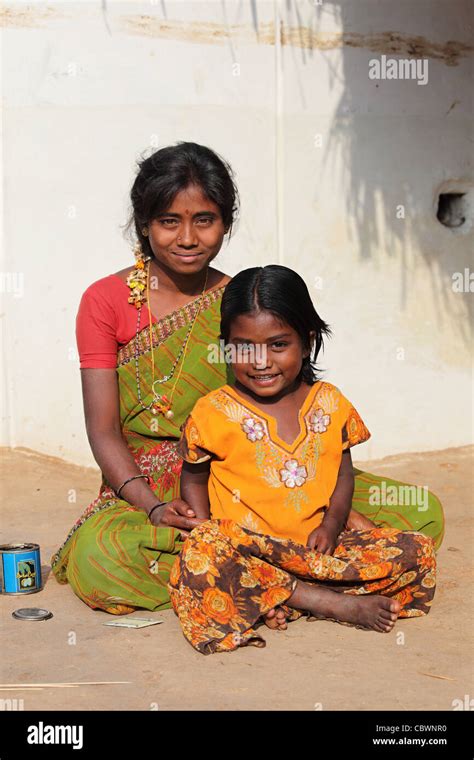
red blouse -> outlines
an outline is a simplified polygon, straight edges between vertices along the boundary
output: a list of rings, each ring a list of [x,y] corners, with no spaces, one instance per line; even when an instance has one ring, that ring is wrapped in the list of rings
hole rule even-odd
[[[137,309],[133,304],[128,303],[129,287],[118,275],[112,274],[92,283],[82,295],[76,319],[76,338],[80,361],[80,368],[117,368],[117,353],[120,347],[128,343],[136,335]],[[149,325],[148,309],[142,308],[140,328]],[[152,314],[152,322],[156,321]]]

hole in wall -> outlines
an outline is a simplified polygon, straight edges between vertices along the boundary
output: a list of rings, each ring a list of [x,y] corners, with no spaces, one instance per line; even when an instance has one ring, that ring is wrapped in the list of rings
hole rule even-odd
[[[461,183],[457,183],[454,181],[449,181],[442,186],[438,191],[436,195],[436,218],[442,225],[457,234],[465,234],[471,231],[474,227],[474,185],[465,182]]]
[[[440,222],[445,226],[451,228],[459,228],[466,222],[465,207],[465,193],[443,193],[439,195],[437,217]]]

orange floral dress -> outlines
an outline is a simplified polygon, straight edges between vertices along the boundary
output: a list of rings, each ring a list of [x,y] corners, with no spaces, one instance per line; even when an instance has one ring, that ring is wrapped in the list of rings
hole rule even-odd
[[[320,525],[336,484],[343,450],[368,439],[370,434],[353,406],[333,384],[318,381],[311,387],[299,413],[300,432],[291,445],[279,438],[275,418],[240,397],[232,386],[227,385],[199,399],[183,425],[179,451],[185,462],[198,463],[211,459],[209,485],[210,514],[214,518],[232,519],[253,531],[293,540],[305,545],[310,532]]]
[[[317,382],[311,387],[299,414],[300,432],[291,445],[279,438],[275,419],[239,396],[235,389],[227,385],[200,398],[183,425],[179,451],[186,462],[199,463],[211,459],[209,481],[210,519],[191,532],[173,566],[168,587],[173,606],[180,620],[185,638],[203,654],[231,650],[244,645],[264,646],[265,642],[255,629],[267,612],[275,606],[283,606],[291,621],[302,616],[303,612],[288,608],[284,603],[292,594],[298,578],[316,582],[339,592],[351,594],[383,594],[397,599],[402,607],[400,617],[415,617],[429,613],[436,583],[436,565],[433,540],[423,534],[382,527],[362,531],[346,530],[341,533],[333,557],[306,548],[307,537],[321,522],[336,484],[343,450],[369,438],[370,434],[355,409],[336,387],[326,382]]]

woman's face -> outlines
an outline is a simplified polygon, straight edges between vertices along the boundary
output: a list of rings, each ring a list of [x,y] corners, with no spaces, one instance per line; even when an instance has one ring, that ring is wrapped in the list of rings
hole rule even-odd
[[[205,269],[217,255],[221,247],[226,232],[219,207],[205,196],[200,185],[190,185],[185,189],[178,192],[169,208],[148,224],[148,234],[151,248],[157,261],[168,269],[178,274],[195,274]]]

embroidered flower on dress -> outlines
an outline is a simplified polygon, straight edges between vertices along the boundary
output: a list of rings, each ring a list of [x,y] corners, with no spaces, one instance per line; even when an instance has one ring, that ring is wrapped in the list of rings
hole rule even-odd
[[[264,428],[262,424],[253,418],[247,417],[241,426],[243,430],[246,434],[247,438],[253,442],[257,440],[261,440],[264,435]]]
[[[318,433],[325,433],[330,423],[331,419],[329,414],[325,414],[323,409],[319,408],[312,416],[311,421],[311,428],[313,432]]]
[[[292,488],[303,485],[307,478],[307,471],[305,466],[299,466],[297,459],[294,459],[285,461],[285,468],[280,470],[280,478],[288,488]]]

